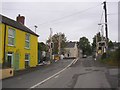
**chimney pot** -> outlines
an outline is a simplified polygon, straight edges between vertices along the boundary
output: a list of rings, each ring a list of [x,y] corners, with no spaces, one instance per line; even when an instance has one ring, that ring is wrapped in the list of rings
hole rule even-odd
[[[25,19],[25,17],[20,15],[21,14],[19,14],[16,19],[16,21],[24,25]]]

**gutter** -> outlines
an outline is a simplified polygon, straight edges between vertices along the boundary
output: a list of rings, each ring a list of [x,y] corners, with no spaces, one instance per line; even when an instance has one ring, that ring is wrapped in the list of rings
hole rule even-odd
[[[4,47],[3,54],[4,52],[3,56],[4,54],[3,59],[3,69],[5,66],[5,56],[6,46],[5,48],[6,44],[6,25],[5,23],[4,34]]]

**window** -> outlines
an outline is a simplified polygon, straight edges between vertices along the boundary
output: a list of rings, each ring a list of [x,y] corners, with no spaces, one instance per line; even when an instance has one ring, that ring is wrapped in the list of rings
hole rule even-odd
[[[31,54],[25,54],[25,68],[29,67],[30,55]]]
[[[29,57],[30,55],[29,54],[25,54],[25,61],[29,61]]]
[[[28,34],[26,34],[25,39],[25,46],[26,48],[30,48],[30,35]]]
[[[8,30],[8,45],[13,46],[15,42],[15,30],[14,30],[10,28]]]

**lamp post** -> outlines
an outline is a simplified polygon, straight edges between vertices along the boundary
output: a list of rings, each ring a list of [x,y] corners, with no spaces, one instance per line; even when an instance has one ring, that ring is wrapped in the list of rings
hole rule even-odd
[[[35,34],[36,32],[36,28],[37,28],[39,27],[35,25],[34,28],[35,26]]]

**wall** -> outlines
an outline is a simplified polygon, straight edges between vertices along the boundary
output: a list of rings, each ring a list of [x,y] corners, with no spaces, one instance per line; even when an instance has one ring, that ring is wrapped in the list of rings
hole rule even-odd
[[[78,57],[78,49],[76,43],[74,48],[66,48],[64,49],[68,52],[69,51],[70,52],[70,56],[68,57]],[[66,57],[68,56],[66,55],[65,55]],[[68,53],[67,52],[67,54],[68,54]]]
[[[76,53],[74,48],[65,48],[66,52],[66,57],[68,57],[67,55],[69,50],[70,53],[69,56],[70,57],[76,57]]]
[[[10,51],[14,53],[15,56],[15,54],[19,54],[19,71],[21,69],[25,69],[25,53],[29,53],[30,55],[30,67],[35,67],[37,64],[38,59],[37,61],[38,54],[37,56],[38,52],[37,46],[38,47],[37,45],[39,44],[37,44],[38,40],[37,36],[31,35],[30,33],[30,49],[26,49],[25,46],[25,36],[26,32],[22,31],[7,25],[6,30],[7,30],[6,35],[6,54],[9,50]],[[15,35],[15,46],[8,46],[8,28],[13,28],[14,29],[16,34]],[[15,57],[14,55],[14,60],[16,60]],[[2,30],[4,30],[3,28]]]
[[[3,61],[3,54],[4,46],[3,48],[4,44],[4,40],[3,42],[4,38],[4,26],[5,28],[4,24],[0,23],[0,63],[4,62]]]

